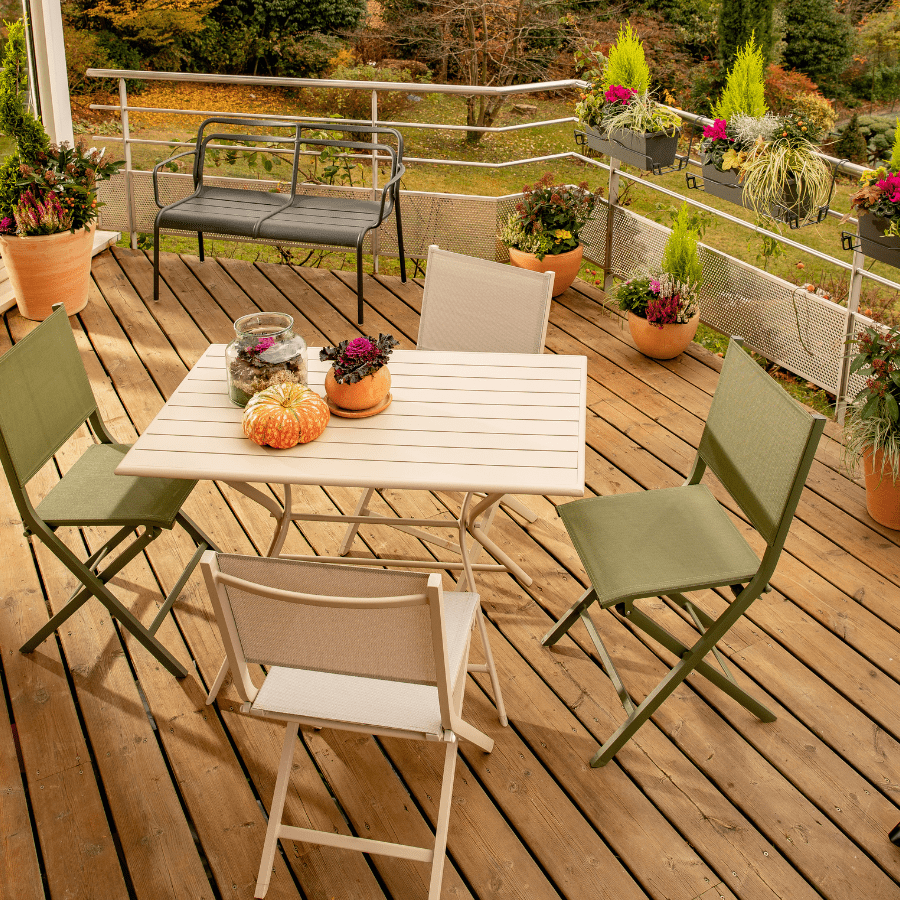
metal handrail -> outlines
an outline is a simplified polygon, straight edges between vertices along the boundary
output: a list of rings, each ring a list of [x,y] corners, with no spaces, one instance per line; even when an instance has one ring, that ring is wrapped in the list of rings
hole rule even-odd
[[[482,86],[271,77],[140,71],[139,70],[87,69],[87,76],[119,79],[119,105],[92,104],[91,109],[118,112],[122,123],[122,136],[106,136],[106,140],[123,141],[126,161],[125,176],[127,185],[131,176],[131,145],[192,146],[183,142],[132,138],[128,126],[129,112],[193,116],[228,115],[222,111],[181,110],[129,105],[125,79],[295,88],[325,88],[347,90],[365,90],[371,93],[371,117],[367,119],[336,119],[334,124],[472,132],[496,134],[560,125],[578,121],[574,116],[500,126],[487,126],[381,121],[378,116],[378,94],[386,92],[430,93],[462,96],[508,96],[547,92],[561,92],[588,88],[591,84],[578,78],[518,85],[488,85]],[[852,335],[857,319],[862,280],[866,278],[883,286],[900,290],[900,284],[867,271],[864,256],[856,249],[851,264],[758,225],[716,209],[636,175],[620,170],[618,160],[610,159],[608,164],[573,151],[499,162],[405,157],[405,163],[499,169],[561,159],[574,159],[609,171],[608,202],[612,211],[618,204],[618,184],[620,176],[679,202],[685,201],[691,206],[850,272],[850,288],[847,303],[846,336]],[[858,175],[866,171],[865,167],[818,152],[822,161],[834,169]],[[708,117],[662,104],[665,109],[678,115],[684,121],[696,125],[713,124]],[[849,376],[844,364],[838,391],[838,410],[840,419]],[[605,288],[611,284],[611,246],[608,242],[603,267],[607,274]],[[282,116],[286,121],[323,123],[320,117]],[[131,192],[128,187],[129,223],[134,221]],[[688,159],[686,164],[700,166],[698,160]],[[829,210],[829,216],[842,217],[836,210]],[[377,271],[378,247],[373,247]],[[372,162],[377,162],[377,154],[373,151]],[[373,164],[373,180],[378,171]]]

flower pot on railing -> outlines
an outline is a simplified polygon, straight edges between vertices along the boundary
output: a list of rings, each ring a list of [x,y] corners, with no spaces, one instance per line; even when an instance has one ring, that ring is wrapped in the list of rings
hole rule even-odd
[[[629,129],[614,129],[608,132],[604,129],[598,129],[589,125],[582,125],[584,138],[589,147],[597,152],[619,160],[624,163],[649,171],[658,171],[674,164],[676,158],[681,129],[677,128],[670,132],[664,131],[648,133],[633,131]]]
[[[743,188],[740,182],[737,172],[733,170],[721,171],[713,164],[703,161],[702,166],[702,174],[703,178],[702,185],[704,191],[722,199],[740,206],[746,206],[743,197]],[[688,176],[688,185],[693,188],[692,176]]]
[[[861,252],[878,261],[900,268],[900,237],[885,237],[885,232],[890,224],[887,219],[878,217],[870,214],[859,214],[857,227]]]

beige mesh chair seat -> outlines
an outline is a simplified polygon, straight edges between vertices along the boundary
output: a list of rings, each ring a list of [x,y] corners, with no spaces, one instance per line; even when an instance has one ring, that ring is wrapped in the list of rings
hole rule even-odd
[[[442,592],[441,576],[292,560],[229,555],[207,551],[201,563],[243,710],[254,715],[286,721],[286,732],[262,854],[255,898],[263,898],[268,890],[278,839],[321,844],[431,863],[429,900],[439,900],[459,737],[463,737],[490,753],[494,741],[461,719],[470,637],[480,607],[477,593]],[[298,730],[300,724],[446,743],[443,776],[433,848],[414,847],[284,825],[282,819]],[[251,679],[250,662],[267,667],[260,687]]]

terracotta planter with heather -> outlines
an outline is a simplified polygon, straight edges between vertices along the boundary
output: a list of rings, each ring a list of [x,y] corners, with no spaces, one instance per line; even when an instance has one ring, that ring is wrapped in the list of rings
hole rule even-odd
[[[652,324],[646,319],[629,312],[627,316],[629,328],[636,347],[643,355],[656,359],[667,360],[676,357],[686,349],[695,336],[699,323],[699,311],[688,322],[658,326]]]
[[[511,263],[518,267],[542,273],[552,271],[554,275],[554,283],[552,295],[556,297],[562,294],[572,285],[579,271],[583,255],[583,246],[579,245],[574,249],[564,253],[554,255],[546,254],[542,261],[534,254],[521,251],[513,247],[508,248]]]
[[[88,299],[93,241],[96,223],[92,223],[88,228],[54,234],[24,237],[0,234],[0,248],[20,314],[26,319],[42,321],[50,315],[54,304],[62,301],[69,316],[75,315],[85,307]]]
[[[863,464],[866,488],[866,505],[869,515],[877,522],[891,529],[900,530],[900,481],[894,479],[889,465],[885,465],[883,451],[879,449],[873,451],[871,447],[863,456]]]

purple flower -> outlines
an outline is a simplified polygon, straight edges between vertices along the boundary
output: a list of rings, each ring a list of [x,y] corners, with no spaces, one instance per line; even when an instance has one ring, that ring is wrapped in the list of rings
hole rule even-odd
[[[649,285],[652,292],[658,295],[661,290],[661,285],[659,281],[654,279],[650,279]]]
[[[8,217],[4,217],[0,222],[0,233],[10,233],[14,232],[15,228],[15,224],[14,220]]]
[[[723,119],[715,119],[713,126],[706,126],[703,131],[704,138],[708,138],[714,140],[731,140],[726,133],[727,122]]]
[[[354,359],[362,359],[367,357],[376,352],[376,348],[371,341],[364,337],[359,337],[349,342],[344,352],[344,356]]]
[[[632,97],[637,96],[637,91],[631,89],[620,85],[613,85],[605,92],[604,96],[607,103],[628,103]]]

